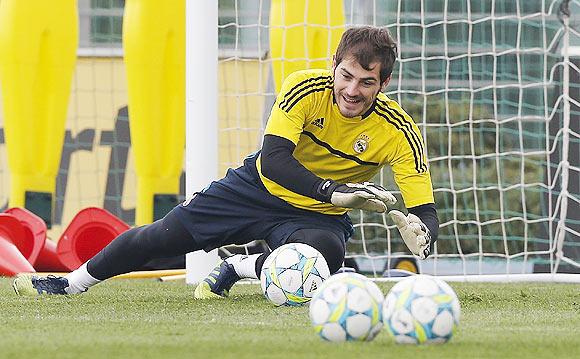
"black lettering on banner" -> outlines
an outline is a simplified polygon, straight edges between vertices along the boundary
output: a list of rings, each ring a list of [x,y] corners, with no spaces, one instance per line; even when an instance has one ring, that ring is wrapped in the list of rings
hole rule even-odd
[[[125,177],[126,173],[129,149],[131,145],[128,111],[128,107],[124,106],[118,111],[115,123],[115,127],[113,131],[102,131],[101,134],[99,145],[104,146],[110,146],[111,148],[108,167],[104,201],[103,207],[127,223],[134,224],[135,212],[135,208],[124,209],[122,206],[122,201]]]
[[[70,161],[73,153],[77,151],[92,151],[95,137],[95,129],[84,129],[74,137],[72,135],[70,130],[66,130],[59,168],[56,180],[55,203],[55,210],[53,218],[55,224],[62,224],[62,220],[64,208],[64,201],[69,177]]]

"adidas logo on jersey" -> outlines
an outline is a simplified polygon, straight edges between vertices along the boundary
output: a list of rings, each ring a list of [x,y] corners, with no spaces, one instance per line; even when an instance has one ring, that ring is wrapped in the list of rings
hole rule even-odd
[[[319,128],[322,129],[324,128],[324,118],[318,118],[311,122],[312,125],[314,125]]]

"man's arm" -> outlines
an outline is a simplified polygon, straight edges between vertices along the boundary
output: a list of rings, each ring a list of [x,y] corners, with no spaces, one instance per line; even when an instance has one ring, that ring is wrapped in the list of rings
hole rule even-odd
[[[296,193],[322,201],[326,198],[323,193],[319,193],[319,189],[324,181],[324,180],[307,169],[297,160],[293,156],[293,152],[296,146],[293,142],[285,138],[273,135],[265,135],[261,152],[262,174],[269,179],[290,190]]]
[[[317,176],[306,168],[292,155],[296,146],[293,142],[283,137],[272,135],[265,135],[261,155],[261,169],[263,176],[294,192],[317,200],[322,202],[331,203],[337,206],[347,208],[357,208],[381,213],[386,211],[388,205],[393,205],[396,201],[395,197],[385,189],[372,183],[356,184],[340,184],[329,179],[323,179]]]
[[[431,237],[431,246],[438,239],[439,222],[435,205],[436,204],[430,203],[410,208],[409,207],[408,212],[413,214],[420,218],[420,219],[425,225],[428,229],[430,233]]]

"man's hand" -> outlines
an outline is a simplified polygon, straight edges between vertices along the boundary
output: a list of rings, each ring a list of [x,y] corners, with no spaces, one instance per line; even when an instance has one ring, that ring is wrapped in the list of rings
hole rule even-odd
[[[431,236],[429,230],[420,219],[420,218],[413,214],[408,214],[406,217],[402,212],[395,210],[391,210],[389,215],[397,227],[405,243],[411,252],[423,259],[427,258],[430,253]]]
[[[340,184],[334,182],[329,185],[328,191],[330,199],[330,203],[338,207],[362,209],[363,210],[383,213],[387,210],[387,206],[391,206],[396,203],[396,199],[391,193],[381,186],[369,182]],[[329,181],[325,181],[322,186],[324,190],[324,185]]]

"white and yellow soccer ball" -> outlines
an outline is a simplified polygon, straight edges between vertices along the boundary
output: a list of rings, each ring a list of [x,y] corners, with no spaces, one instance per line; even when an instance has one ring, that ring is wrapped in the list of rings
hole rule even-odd
[[[277,306],[296,306],[304,304],[311,300],[313,294],[330,275],[329,269],[326,261],[320,252],[308,245],[300,243],[292,243],[281,246],[272,252],[265,260],[260,274],[261,288],[266,298],[271,302]]]
[[[451,338],[460,320],[460,305],[456,293],[445,281],[428,275],[414,275],[403,280],[394,285],[387,295],[383,305],[383,320],[387,330],[397,343],[413,344],[445,343]]]
[[[353,273],[340,273],[330,277],[315,294],[310,304],[309,312],[312,324],[321,338],[333,342],[356,341],[370,341],[379,333],[383,326],[381,310],[384,297],[377,285],[367,278],[359,274]]]

